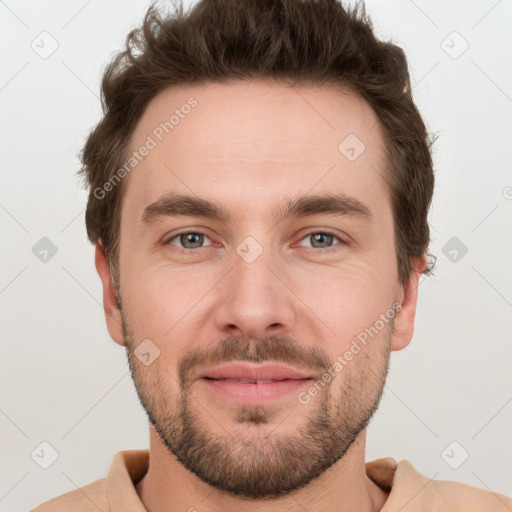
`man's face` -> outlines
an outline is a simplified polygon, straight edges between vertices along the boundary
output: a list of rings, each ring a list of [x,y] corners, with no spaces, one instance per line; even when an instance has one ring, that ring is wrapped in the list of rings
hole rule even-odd
[[[259,498],[301,488],[340,459],[366,427],[380,400],[395,335],[391,315],[395,302],[403,300],[403,290],[398,284],[392,212],[384,177],[384,149],[376,115],[360,98],[328,88],[292,87],[255,81],[170,88],[151,101],[131,139],[132,152],[147,143],[149,135],[156,144],[128,176],[122,204],[120,236],[120,296],[123,330],[110,321],[109,328],[115,340],[126,345],[137,392],[153,426],[170,452],[205,482],[236,495]],[[175,213],[171,193],[209,201],[226,212],[226,218]],[[291,200],[337,194],[339,213],[327,213],[320,200],[301,215],[283,216]],[[193,96],[198,105],[180,110],[179,122],[167,133],[155,129]],[[139,358],[132,351],[145,339],[147,356]],[[264,366],[269,370],[253,380],[251,370]],[[243,362],[236,370],[225,364]],[[159,353],[150,365],[142,363]],[[269,363],[282,365],[279,372]]]

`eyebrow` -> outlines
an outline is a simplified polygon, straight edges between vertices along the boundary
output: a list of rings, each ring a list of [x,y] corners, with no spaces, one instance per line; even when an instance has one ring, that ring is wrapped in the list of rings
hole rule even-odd
[[[276,223],[291,217],[301,218],[321,214],[330,214],[342,216],[358,216],[370,221],[372,215],[370,209],[358,200],[341,193],[303,196],[291,199],[273,213],[273,218]],[[142,224],[149,225],[161,217],[186,216],[192,216],[218,220],[222,222],[228,221],[235,215],[222,204],[217,204],[206,199],[183,194],[170,193],[163,196],[145,208],[141,217]]]

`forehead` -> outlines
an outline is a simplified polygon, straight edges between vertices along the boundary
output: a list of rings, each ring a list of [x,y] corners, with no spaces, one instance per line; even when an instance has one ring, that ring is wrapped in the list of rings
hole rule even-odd
[[[129,174],[122,205],[130,204],[130,211],[140,216],[144,208],[169,192],[183,192],[214,201],[228,202],[235,209],[246,211],[253,204],[269,203],[307,193],[338,192],[357,197],[378,210],[384,208],[388,200],[384,178],[384,153],[382,137],[376,114],[366,102],[351,92],[316,86],[293,87],[275,82],[253,80],[213,84],[200,84],[167,88],[149,103],[130,140],[130,152],[139,152],[139,159]],[[140,151],[145,145],[150,150]]]

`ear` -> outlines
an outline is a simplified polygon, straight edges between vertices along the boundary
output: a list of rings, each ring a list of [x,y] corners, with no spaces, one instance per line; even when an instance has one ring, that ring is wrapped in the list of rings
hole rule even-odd
[[[391,345],[391,350],[396,351],[401,350],[409,345],[414,332],[414,324],[417,301],[419,280],[426,266],[426,256],[422,254],[422,257],[414,259],[411,263],[413,268],[408,281],[405,285],[400,287],[399,297],[398,298],[401,308],[397,313],[395,318],[395,322]]]
[[[121,313],[118,307],[117,298],[117,291],[114,285],[107,259],[103,246],[100,242],[95,242],[95,266],[103,286],[103,304],[108,331],[112,339],[121,346],[125,346],[122,324]]]

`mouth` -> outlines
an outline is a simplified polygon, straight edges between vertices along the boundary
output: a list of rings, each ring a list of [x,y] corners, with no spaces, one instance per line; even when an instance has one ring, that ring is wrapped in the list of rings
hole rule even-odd
[[[240,405],[259,405],[282,398],[289,397],[294,393],[298,393],[303,386],[310,385],[313,379],[312,375],[288,366],[280,364],[252,364],[236,362],[222,365],[206,370],[199,375],[197,379],[209,393],[212,393],[224,400],[227,400]]]
[[[205,378],[217,380],[243,381],[248,383],[261,382],[269,382],[289,380],[296,380],[312,378],[313,374],[302,371],[290,366],[278,363],[257,364],[242,362],[232,362],[223,364],[206,370],[199,374],[199,378]]]
[[[232,382],[237,382],[243,384],[262,384],[276,382],[282,382],[288,380],[303,380],[301,379],[270,379],[266,380],[248,379],[223,378],[218,379],[209,377],[203,377],[206,379],[219,381]]]

